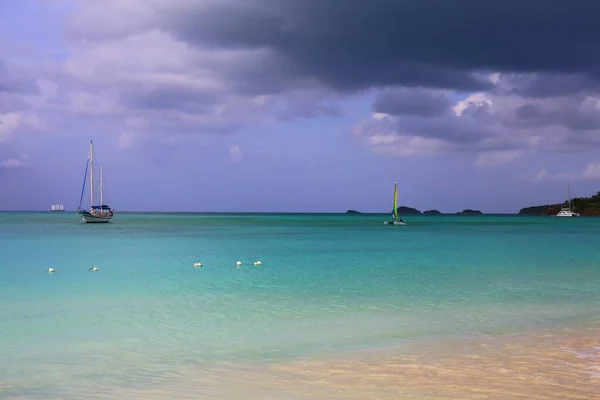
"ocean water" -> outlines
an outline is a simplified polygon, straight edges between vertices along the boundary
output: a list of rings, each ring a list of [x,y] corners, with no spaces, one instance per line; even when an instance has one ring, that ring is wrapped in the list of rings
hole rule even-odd
[[[503,216],[406,216],[407,226],[383,226],[384,215],[239,214],[175,214],[117,213],[111,224],[82,224],[75,213],[9,213],[0,213],[0,398],[117,398],[126,391],[154,387],[153,398],[180,398],[167,389],[184,376],[196,376],[192,398],[211,398],[224,380],[232,387],[239,383],[234,372],[269,365],[291,363],[312,357],[347,356],[394,348],[396,352],[410,345],[490,336],[543,332],[582,327],[600,323],[600,219]],[[272,398],[286,398],[280,391]]]

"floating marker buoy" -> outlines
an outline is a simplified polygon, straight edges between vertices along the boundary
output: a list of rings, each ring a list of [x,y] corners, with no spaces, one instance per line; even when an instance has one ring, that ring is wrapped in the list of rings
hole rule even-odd
[[[48,272],[51,273],[55,272],[55,269],[51,267],[51,268],[48,269]]]
[[[242,265],[242,262],[241,261],[237,261],[236,264],[238,266]]]
[[[204,265],[201,263],[194,263],[193,266],[196,267],[201,267]]]
[[[262,264],[263,263],[259,260],[257,261],[255,261],[254,264],[255,265],[257,266]]]
[[[94,271],[98,271],[98,268],[95,266],[92,267],[88,270]]]

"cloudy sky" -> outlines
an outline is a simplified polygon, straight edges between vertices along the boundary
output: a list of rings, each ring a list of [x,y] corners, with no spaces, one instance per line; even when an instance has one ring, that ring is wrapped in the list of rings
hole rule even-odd
[[[342,211],[351,208],[369,212],[389,212],[394,180],[399,182],[401,204],[450,212],[474,207],[487,212],[515,212],[523,206],[565,200],[568,179],[574,196],[587,196],[600,188],[600,3],[587,0],[451,0],[0,0],[0,209],[46,209],[55,202],[72,209],[78,205],[90,138],[94,140],[96,159],[104,162],[106,202],[118,210],[229,211]]]

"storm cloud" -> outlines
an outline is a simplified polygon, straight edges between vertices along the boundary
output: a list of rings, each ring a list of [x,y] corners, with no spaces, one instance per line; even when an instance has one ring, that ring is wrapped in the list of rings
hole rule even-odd
[[[460,151],[557,150],[600,145],[600,124],[598,94],[600,87],[600,26],[595,19],[600,13],[600,3],[589,1],[529,0],[448,1],[440,0],[186,0],[152,0],[108,1],[82,0],[67,15],[63,33],[67,44],[67,54],[46,79],[58,85],[59,98],[51,101],[34,82],[27,83],[40,92],[25,103],[72,115],[121,120],[123,135],[158,134],[163,130],[198,134],[231,132],[240,127],[277,121],[288,122],[325,117],[333,119],[344,114],[344,101],[348,97],[375,94],[372,112],[380,117],[364,116],[354,130],[379,147],[392,143],[391,137],[413,138],[406,143],[433,144],[437,151],[414,152],[431,154],[451,149]],[[16,81],[7,78],[0,62],[0,90],[15,89]]]
[[[377,113],[382,113],[396,115],[414,115],[427,117],[440,116],[451,111],[451,104],[448,98],[444,93],[430,90],[399,88],[395,88],[390,90],[385,90],[380,93],[373,105],[373,111]]]
[[[578,2],[554,0],[489,0],[484,2],[429,0],[376,0],[368,2],[360,0],[270,0],[236,1],[226,0],[215,2],[189,2],[187,7],[175,7],[164,15],[165,27],[183,41],[203,47],[270,49],[288,61],[283,66],[298,76],[311,76],[335,88],[351,90],[380,85],[417,85],[464,90],[479,90],[489,87],[488,82],[471,75],[473,71],[536,72],[583,74],[593,76],[600,59],[597,43],[600,39],[600,28],[596,20],[600,7],[596,2]]]

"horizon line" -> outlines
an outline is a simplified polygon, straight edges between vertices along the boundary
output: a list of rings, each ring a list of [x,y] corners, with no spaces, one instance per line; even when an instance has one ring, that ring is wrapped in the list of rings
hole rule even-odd
[[[122,210],[117,213],[137,213],[160,214],[297,214],[301,215],[308,214],[320,214],[343,215],[388,215],[390,212],[364,212],[350,213],[346,211],[341,212],[315,211],[307,212],[309,211],[166,211],[154,210],[150,211],[128,210]],[[34,213],[59,213],[59,214],[72,212],[75,213],[77,209],[69,210],[67,209],[59,211],[55,211],[43,209],[44,210],[0,210],[0,212],[18,212],[25,213],[29,212]],[[476,215],[522,215],[514,212],[496,212],[486,213],[482,211],[481,214],[475,214]],[[470,216],[474,214],[464,214],[461,211],[454,212],[440,212],[440,215],[464,215]],[[423,215],[430,216],[421,212],[419,213],[406,213],[401,215],[407,216],[418,215]]]

